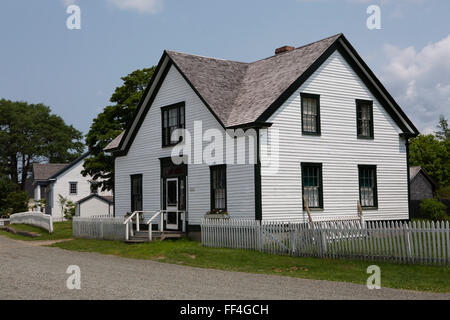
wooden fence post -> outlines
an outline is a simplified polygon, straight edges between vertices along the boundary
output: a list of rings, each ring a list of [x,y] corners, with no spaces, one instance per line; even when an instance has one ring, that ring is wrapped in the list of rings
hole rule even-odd
[[[308,217],[309,222],[311,223],[313,222],[312,219],[309,207],[305,196],[303,196],[303,200],[305,207]]]

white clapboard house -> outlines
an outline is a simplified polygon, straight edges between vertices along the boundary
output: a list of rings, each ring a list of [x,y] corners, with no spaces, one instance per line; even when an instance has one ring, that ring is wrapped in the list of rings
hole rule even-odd
[[[63,220],[64,214],[59,201],[59,195],[75,203],[82,199],[93,201],[84,207],[89,207],[88,216],[94,215],[91,212],[96,209],[92,207],[97,205],[97,215],[106,215],[111,211],[109,207],[102,205],[107,200],[100,202],[86,198],[92,194],[100,196],[105,196],[111,202],[112,191],[102,191],[98,186],[98,182],[91,177],[82,175],[84,159],[90,154],[86,153],[81,156],[70,163],[34,163],[31,178],[31,182],[35,203],[45,198],[45,208],[36,208],[46,213],[53,216],[55,220]],[[85,216],[82,210],[77,210],[78,215]]]
[[[228,211],[230,217],[290,221],[303,221],[307,218],[305,198],[313,218],[333,218],[358,214],[358,201],[367,220],[396,220],[409,218],[408,140],[419,132],[342,33],[298,48],[286,46],[276,50],[275,55],[252,63],[236,62],[165,50],[139,105],[132,125],[109,144],[105,150],[115,154],[115,216],[122,216],[129,212],[167,210],[163,220],[165,229],[197,231],[206,212],[212,209]],[[225,130],[239,129],[256,131],[255,160],[250,163],[250,141],[246,150],[236,146],[236,155],[243,149],[246,155],[245,163],[229,163],[224,156],[215,163],[206,163],[192,153],[206,151],[213,140],[207,133],[212,129],[223,133],[226,141]],[[204,138],[198,143],[192,142],[188,158],[185,153],[189,148],[178,151],[189,143],[186,134],[181,138],[171,135],[176,128],[185,128],[191,137],[200,130]],[[174,148],[187,160],[180,164],[171,156]]]

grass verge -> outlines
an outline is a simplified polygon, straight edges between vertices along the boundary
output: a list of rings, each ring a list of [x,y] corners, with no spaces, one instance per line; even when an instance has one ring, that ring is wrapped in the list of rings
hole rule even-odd
[[[370,264],[377,264],[381,269],[381,287],[437,292],[450,292],[450,269],[441,267],[414,265],[402,265],[373,262],[366,262],[350,260],[336,260],[283,256],[266,254],[254,251],[218,248],[204,248],[201,243],[185,239],[164,241],[140,244],[126,244],[122,242],[78,239],[51,245],[51,246],[69,250],[99,253],[137,259],[145,259],[196,267],[224,270],[287,276],[310,279],[351,282],[364,285],[369,275],[365,272]]]
[[[54,232],[50,235],[47,230],[38,227],[22,224],[10,224],[9,226],[16,230],[32,232],[40,234],[40,236],[33,238],[11,233],[4,231],[0,231],[0,235],[4,235],[13,239],[18,240],[32,241],[47,240],[51,240],[68,239],[72,238],[72,221],[66,221],[62,222],[56,222],[53,224],[54,228]]]

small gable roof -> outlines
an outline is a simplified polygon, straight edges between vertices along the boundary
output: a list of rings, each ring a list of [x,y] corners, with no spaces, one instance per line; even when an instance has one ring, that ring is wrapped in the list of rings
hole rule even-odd
[[[409,169],[410,180],[411,182],[420,174],[422,174],[430,183],[433,187],[436,187],[436,183],[435,183],[434,179],[432,179],[426,171],[425,169],[424,169],[420,166],[411,166]]]
[[[93,198],[96,198],[106,202],[110,204],[113,204],[114,200],[114,197],[112,196],[103,196],[96,194],[90,194],[90,195],[77,201],[78,204],[80,204],[89,200]]]
[[[265,123],[270,116],[310,76],[334,51],[338,50],[357,73],[399,126],[405,135],[410,136],[418,135],[418,131],[384,87],[346,39],[343,34],[339,34],[260,60],[250,63],[231,61],[165,50],[156,70],[139,104],[134,121],[127,130],[123,132],[106,147],[105,151],[126,151],[133,140],[147,112],[150,107],[158,89],[168,70],[173,64],[176,68],[224,128],[233,128],[243,126],[257,126]]]

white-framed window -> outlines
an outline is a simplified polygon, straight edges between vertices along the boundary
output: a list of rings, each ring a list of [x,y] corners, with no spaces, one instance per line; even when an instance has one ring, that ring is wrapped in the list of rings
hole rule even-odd
[[[69,193],[72,195],[76,195],[77,193],[77,182],[69,182]]]

